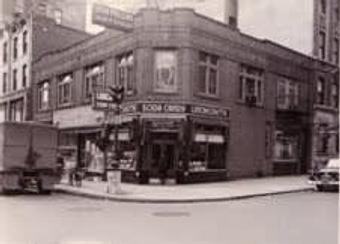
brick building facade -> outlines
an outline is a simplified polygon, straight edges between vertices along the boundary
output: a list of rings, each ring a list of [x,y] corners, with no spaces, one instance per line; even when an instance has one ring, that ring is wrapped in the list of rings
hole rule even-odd
[[[45,55],[33,65],[33,90],[34,120],[58,125],[61,130],[60,142],[70,160],[76,160],[78,167],[85,167],[89,173],[101,173],[103,169],[103,156],[94,143],[101,133],[103,121],[107,120],[110,114],[105,115],[98,97],[110,85],[124,84],[126,93],[119,125],[119,145],[123,152],[121,167],[123,171],[123,180],[145,183],[151,178],[159,176],[161,167],[165,167],[169,178],[174,178],[179,183],[223,180],[227,178],[306,173],[311,166],[313,152],[312,148],[313,134],[313,108],[317,94],[317,82],[321,76],[326,82],[339,84],[330,70],[337,70],[336,66],[324,63],[266,40],[260,40],[240,33],[237,29],[197,14],[189,9],[177,9],[169,11],[159,11],[155,9],[143,9],[134,16],[133,31],[117,36],[108,31],[59,52]],[[328,107],[337,112],[337,103],[328,103]],[[109,122],[114,123],[115,118],[111,118]]]

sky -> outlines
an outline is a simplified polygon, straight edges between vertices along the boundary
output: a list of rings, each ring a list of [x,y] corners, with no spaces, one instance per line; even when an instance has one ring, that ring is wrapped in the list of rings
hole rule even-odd
[[[239,27],[242,32],[260,38],[269,39],[296,50],[310,55],[312,50],[313,12],[313,0],[239,0]],[[181,6],[192,6],[200,13],[222,21],[223,19],[224,0],[158,0],[158,5],[163,9]],[[126,11],[135,12],[138,8],[146,6],[147,0],[94,0],[109,4],[113,4]],[[148,0],[154,5],[155,0]]]

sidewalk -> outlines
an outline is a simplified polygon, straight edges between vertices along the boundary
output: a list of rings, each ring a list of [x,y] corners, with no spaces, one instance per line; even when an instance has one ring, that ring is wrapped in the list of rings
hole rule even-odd
[[[120,192],[107,193],[107,182],[95,182],[83,180],[81,187],[70,186],[64,182],[55,186],[55,190],[59,192],[92,198],[103,199],[117,201],[147,203],[186,203],[201,202],[222,201],[270,195],[304,191],[314,189],[307,182],[307,176],[289,176],[285,177],[271,177],[252,179],[245,179],[216,183],[212,183],[185,185],[139,185],[122,183]]]

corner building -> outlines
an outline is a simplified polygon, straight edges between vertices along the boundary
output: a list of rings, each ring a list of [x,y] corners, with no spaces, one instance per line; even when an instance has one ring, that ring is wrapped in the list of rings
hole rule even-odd
[[[123,159],[120,166],[123,173],[123,181],[143,183],[148,183],[150,179],[159,177],[160,171],[164,166],[167,170],[167,177],[173,179],[178,183],[187,183],[225,180],[229,178],[306,173],[310,167],[312,158],[312,111],[316,78],[320,72],[334,67],[266,40],[261,40],[242,34],[238,29],[202,16],[189,9],[177,9],[169,11],[159,11],[155,9],[143,9],[134,16],[132,31],[119,35],[113,35],[109,30],[62,51],[46,55],[33,65],[34,89],[34,120],[58,125],[61,130],[60,137],[61,148],[65,149],[68,159],[76,161],[78,166],[87,169],[88,174],[101,174],[103,170],[103,156],[93,142],[100,136],[103,121],[118,122],[109,113],[105,113],[105,96],[100,92],[110,85],[123,84],[126,92],[119,124],[119,145],[123,152]]]

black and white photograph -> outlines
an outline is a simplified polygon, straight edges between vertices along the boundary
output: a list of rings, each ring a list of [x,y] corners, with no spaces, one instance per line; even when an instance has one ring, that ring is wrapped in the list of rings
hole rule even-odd
[[[286,244],[340,244],[339,150],[340,34],[340,0],[0,0],[0,244]]]

